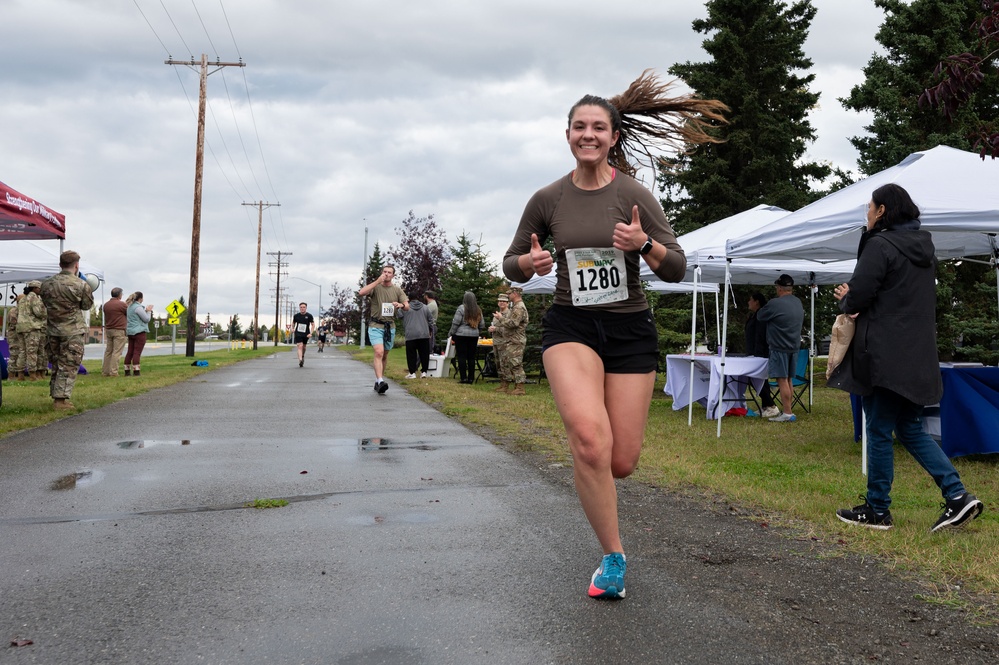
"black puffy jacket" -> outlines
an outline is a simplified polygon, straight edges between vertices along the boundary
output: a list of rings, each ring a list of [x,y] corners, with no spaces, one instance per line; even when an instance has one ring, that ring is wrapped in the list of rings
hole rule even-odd
[[[936,343],[935,312],[936,291],[935,282],[936,262],[931,234],[919,229],[918,219],[887,230],[868,234],[861,246],[861,252],[846,295],[839,303],[842,311],[849,314],[858,313],[855,336],[843,361],[828,380],[830,386],[861,395],[870,395],[875,387],[888,389],[919,405],[938,404],[943,393]]]

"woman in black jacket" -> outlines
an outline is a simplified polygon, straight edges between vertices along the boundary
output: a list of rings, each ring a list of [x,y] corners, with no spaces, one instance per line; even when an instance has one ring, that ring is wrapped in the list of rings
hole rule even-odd
[[[954,466],[936,442],[922,429],[922,407],[940,402],[942,387],[936,345],[935,318],[935,250],[930,233],[920,230],[919,210],[905,190],[892,182],[874,190],[867,212],[867,229],[861,239],[857,265],[849,282],[836,287],[834,294],[843,312],[856,315],[856,332],[842,364],[833,372],[828,385],[861,395],[867,420],[868,454],[868,487],[864,505],[836,511],[840,520],[882,530],[891,528],[890,493],[894,475],[893,434],[936,482],[945,500],[944,511],[931,530],[959,526],[981,514],[984,505],[973,495],[967,493]]]

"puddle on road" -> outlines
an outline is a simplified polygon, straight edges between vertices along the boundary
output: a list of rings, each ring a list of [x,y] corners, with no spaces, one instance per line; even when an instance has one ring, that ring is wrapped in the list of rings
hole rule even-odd
[[[179,445],[186,446],[191,444],[193,440],[134,440],[130,441],[124,441],[117,444],[118,447],[124,449],[137,449],[151,447],[159,445]]]
[[[358,439],[357,442],[362,451],[393,449],[408,449],[424,451],[431,451],[438,450],[440,446],[434,446],[424,442],[409,442],[397,441],[386,438],[375,437]],[[345,439],[340,440],[335,440],[334,443],[344,444],[345,443],[349,445],[353,440]]]
[[[82,469],[82,470],[63,476],[54,481],[50,486],[52,490],[68,490],[80,488],[88,486],[100,481],[104,475],[102,472],[89,469]]]
[[[348,524],[360,526],[373,526],[390,523],[425,524],[439,521],[440,517],[426,513],[409,513],[395,516],[369,515],[358,515],[346,518]]]

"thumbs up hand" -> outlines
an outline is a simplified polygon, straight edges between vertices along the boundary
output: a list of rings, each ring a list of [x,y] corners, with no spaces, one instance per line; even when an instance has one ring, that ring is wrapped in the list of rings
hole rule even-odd
[[[550,273],[554,262],[551,253],[540,246],[537,234],[531,234],[531,244],[530,255],[531,261],[535,274],[540,275],[546,275]]]
[[[624,251],[636,251],[641,248],[644,244],[647,238],[646,232],[642,229],[638,207],[636,204],[632,209],[632,218],[629,224],[616,223],[613,234],[613,246],[617,249]]]

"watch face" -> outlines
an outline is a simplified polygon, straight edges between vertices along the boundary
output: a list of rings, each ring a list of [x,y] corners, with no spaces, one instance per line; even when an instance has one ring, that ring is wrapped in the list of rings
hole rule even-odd
[[[649,253],[652,250],[653,246],[651,239],[647,239],[645,243],[640,249],[640,254],[644,255]]]

